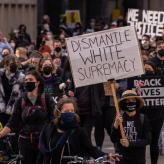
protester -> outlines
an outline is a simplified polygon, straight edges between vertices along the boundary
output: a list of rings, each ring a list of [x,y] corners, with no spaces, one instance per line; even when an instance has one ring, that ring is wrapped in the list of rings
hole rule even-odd
[[[150,59],[149,54],[149,52],[145,50],[141,50],[141,55],[143,62],[144,63]]]
[[[60,43],[61,41],[62,52],[63,56],[68,56],[68,53],[66,47],[66,36],[64,34],[60,34],[59,37]]]
[[[59,57],[60,57],[61,61],[61,68],[65,68],[64,67],[67,61],[67,57],[65,53],[62,52],[62,45],[60,41],[61,40],[55,40],[54,43],[54,53],[52,57],[52,58]]]
[[[53,57],[52,61],[54,69],[55,69],[57,75],[58,74],[60,76],[64,75],[63,74],[63,68],[61,68],[61,58],[59,57]]]
[[[30,45],[31,43],[31,39],[30,35],[26,32],[26,27],[27,29],[26,25],[23,24],[19,25],[19,26],[18,30],[19,28],[18,35],[19,36],[15,36],[16,43],[16,47],[26,47]]]
[[[13,50],[10,45],[7,41],[7,40],[4,36],[2,32],[0,30],[0,59],[1,61],[3,59],[2,55],[2,51],[4,48],[8,48],[10,51],[10,53],[13,53]]]
[[[64,66],[62,77],[63,82],[65,83],[67,87],[66,86],[66,91],[68,95],[68,96],[73,97],[74,95],[74,84],[72,75],[71,68],[69,61],[67,60]]]
[[[87,33],[91,33],[95,31],[95,27],[96,21],[94,18],[92,18],[89,23],[89,24],[86,28],[85,32]]]
[[[77,22],[75,25],[75,30],[74,28],[73,36],[82,35],[83,33],[83,28],[80,22]]]
[[[84,24],[72,22],[71,30],[66,23],[66,18],[65,16],[59,27],[59,36],[48,15],[43,15],[41,23],[38,27],[38,35],[35,42],[31,42],[31,37],[26,31],[26,25],[22,24],[14,31],[13,36],[8,43],[7,39],[0,31],[0,116],[0,120],[4,126],[8,122],[9,114],[12,114],[11,119],[6,126],[7,128],[11,128],[12,132],[16,129],[21,130],[18,134],[27,138],[20,138],[19,143],[19,147],[22,153],[25,154],[25,164],[31,162],[28,160],[36,159],[33,155],[38,154],[38,134],[32,146],[29,130],[26,135],[24,129],[25,128],[27,119],[21,118],[19,114],[17,118],[17,113],[24,113],[21,101],[23,99],[27,100],[30,111],[33,101],[37,100],[35,106],[43,106],[43,109],[46,103],[50,103],[46,106],[50,107],[45,113],[53,110],[54,102],[51,97],[56,97],[55,101],[59,101],[58,97],[72,97],[76,98],[78,106],[78,114],[80,118],[77,129],[80,129],[78,133],[82,134],[81,127],[86,130],[84,137],[88,134],[87,142],[91,140],[92,127],[94,126],[94,135],[96,146],[95,150],[99,152],[103,147],[103,143],[105,135],[105,129],[115,143],[116,152],[123,153],[124,157],[119,164],[130,161],[130,163],[134,163],[134,161],[144,163],[145,157],[145,147],[148,142],[149,138],[146,134],[145,126],[149,128],[147,124],[147,116],[150,121],[152,138],[150,144],[151,164],[157,164],[159,153],[158,141],[163,121],[163,111],[161,106],[160,110],[156,105],[151,109],[145,106],[141,109],[136,109],[132,112],[128,112],[124,107],[123,110],[123,124],[125,125],[129,120],[134,122],[136,131],[138,134],[136,141],[131,141],[129,136],[119,144],[120,140],[119,128],[112,125],[115,119],[115,108],[112,94],[106,96],[103,84],[98,84],[76,88],[75,88],[70,65],[68,53],[66,46],[66,38],[86,33],[95,32],[108,29],[107,19],[90,19],[89,24],[83,32]],[[144,34],[139,42],[141,43],[141,54],[144,64],[145,74],[140,77],[155,78],[157,74],[161,78],[164,72],[163,60],[164,44],[163,37],[151,36]],[[29,77],[29,71],[40,71],[39,72],[44,83],[44,90],[42,96],[38,92],[38,98],[34,96],[30,97],[27,96],[34,92],[23,93],[23,98],[19,98],[25,90],[26,81],[24,81],[25,75],[27,73],[26,77]],[[57,133],[57,139],[52,137],[55,141],[51,144],[53,145],[61,134],[56,131],[60,125],[53,121],[47,125],[43,131],[43,136],[47,136],[45,145],[48,146],[51,130],[55,129],[55,137]],[[127,80],[120,80],[116,86],[116,94],[119,99],[126,87],[131,88],[126,85]],[[126,25],[125,19],[121,16],[109,23],[111,28],[121,27]],[[46,146],[47,152],[43,152],[46,162],[50,153],[51,157],[51,152]],[[75,148],[71,138],[71,145],[75,151],[77,148],[80,156],[79,142]],[[25,123],[19,129],[15,122],[13,123],[18,118],[20,123]],[[143,138],[141,138],[142,120],[144,118],[144,123],[143,127],[144,131]],[[140,96],[135,96],[138,104],[142,104]],[[55,120],[60,120],[60,112],[55,114]],[[139,142],[140,138],[143,143],[140,148],[136,144]],[[39,124],[36,122],[30,122],[30,127]],[[75,137],[75,145],[77,140],[82,141],[78,137],[73,135],[73,140]],[[34,76],[32,80],[38,83],[39,80]],[[15,52],[16,59],[7,60],[13,58],[12,53]],[[44,123],[42,122],[39,128],[39,134]],[[82,152],[86,150],[86,155],[90,155],[87,150],[82,148]],[[116,117],[116,124],[122,120]],[[124,99],[131,102],[131,98],[127,97]],[[27,145],[30,147],[30,151],[26,151]],[[50,113],[46,120],[51,120]],[[36,90],[40,90],[36,84]],[[4,129],[0,134],[4,135]],[[72,12],[72,19],[74,18],[74,14]],[[101,43],[105,44],[103,38]],[[123,101],[121,98],[120,107]],[[137,158],[140,154],[142,158]],[[39,159],[38,164],[42,163]],[[85,38],[82,42],[85,44]],[[96,47],[92,47],[94,51]],[[90,58],[86,58],[88,62]],[[133,112],[134,116],[130,116]],[[126,148],[126,144],[130,146]],[[133,78],[129,78],[128,81],[132,79]],[[32,154],[32,159],[30,156]]]
[[[79,121],[80,123],[79,117],[77,113],[77,105],[74,99],[70,98],[62,98],[58,103],[54,115],[55,119],[50,123],[46,125],[41,133],[40,138],[40,143],[39,147],[41,152],[44,157],[42,163],[47,164],[53,163],[57,164],[62,163],[68,163],[63,158],[63,156],[74,156],[74,155],[82,157],[88,157],[93,156],[91,157],[97,158],[101,156],[103,156],[107,153],[105,153],[92,146],[88,139],[88,138],[84,129],[79,126]],[[116,156],[107,155],[110,156],[108,157],[112,159]]]
[[[156,73],[156,68],[154,64],[153,62],[152,64],[152,62],[148,60],[144,62],[145,75],[153,76],[156,75],[157,71]]]
[[[105,136],[105,129],[110,137],[111,133],[111,126],[112,126],[115,115],[116,115],[114,102],[112,94],[111,89],[107,88],[109,89],[111,93],[108,95],[106,95],[105,91],[104,84],[96,84],[98,85],[93,85],[91,90],[92,114],[93,119],[94,123],[93,122],[95,129],[94,134],[96,145],[99,149],[102,149],[103,143]],[[121,80],[116,83],[115,88],[117,93],[117,97],[119,97],[126,88],[127,86],[126,80]],[[108,86],[110,87],[109,81],[108,83],[109,84]]]
[[[159,147],[158,143],[164,119],[164,115],[163,108],[162,106],[151,105],[149,106],[144,106],[144,107],[141,111],[141,113],[144,113],[148,118],[150,122],[151,130],[150,128],[151,135],[150,150],[151,164],[157,164],[159,155]],[[150,80],[156,78],[162,78],[157,73],[155,65],[150,61],[144,62],[145,74],[141,76],[143,77],[147,77],[152,78],[148,80]],[[142,92],[142,88],[141,86],[141,90]]]
[[[153,51],[153,48],[151,47],[150,36],[149,36],[145,34],[145,35],[142,36],[141,43],[141,49],[147,51],[149,53]]]
[[[44,88],[44,84],[41,77],[40,76],[37,71],[31,71],[26,74],[25,79],[24,88],[26,92],[24,93],[22,97],[19,98],[15,105],[13,114],[10,119],[6,125],[0,133],[0,138],[4,137],[5,136],[9,133],[16,129],[19,129],[19,148],[20,154],[24,155],[23,156],[23,159],[22,164],[36,164],[37,157],[38,153],[38,141],[40,132],[45,122],[51,119],[54,107],[53,102],[50,98],[43,93]]]
[[[37,70],[38,72],[39,64],[39,63],[42,57],[42,54],[38,51],[35,50],[31,52],[28,56],[28,60],[21,62],[22,70],[23,68],[24,72],[29,72],[27,71],[34,69],[32,70]]]
[[[60,90],[59,86],[62,82],[62,81],[61,77],[56,74],[56,70],[54,69],[53,64],[51,59],[42,59],[39,64],[39,69],[42,77],[44,81],[44,92],[54,97],[54,98],[57,97],[61,97],[62,93],[63,94],[62,90]]]
[[[16,55],[17,59],[20,64],[24,62],[25,62],[25,64],[28,59],[28,52],[26,48],[22,47],[18,47],[17,49],[16,47],[15,53],[15,57]]]
[[[16,100],[21,94],[21,86],[23,82],[24,78],[24,74],[19,71],[17,66],[17,62],[15,56],[9,55],[5,57],[3,63],[4,61],[4,70],[1,71],[0,76],[0,84],[1,88],[0,95],[0,119],[2,124],[5,125],[13,111],[13,107]]]
[[[45,41],[45,45],[49,46],[51,50],[52,53],[53,51],[54,46],[53,48],[54,37],[52,32],[48,31],[47,33],[46,31],[46,36],[44,37],[46,37]]]
[[[161,40],[157,42],[157,46],[156,51],[153,58],[151,60],[155,65],[157,69],[157,74],[160,75],[164,75],[164,40]]]
[[[42,45],[39,50],[42,55],[43,58],[51,58],[51,48],[47,45]]]
[[[8,47],[4,47],[2,51],[2,55],[3,59],[4,57],[9,55],[13,55],[9,48]]]
[[[93,120],[92,111],[91,90],[92,86],[85,86],[81,87],[75,88],[75,96],[77,100],[78,109],[78,113],[80,118],[80,126],[85,128],[88,136],[88,138],[90,141],[91,143],[91,134],[93,126]]]
[[[115,145],[116,152],[122,154],[123,158],[118,162],[115,163],[120,164],[146,164],[145,160],[146,154],[145,156],[146,150],[146,145],[148,145],[150,141],[150,134],[149,132],[150,128],[148,120],[146,116],[144,115],[139,114],[139,110],[144,106],[144,102],[142,98],[136,94],[136,92],[132,90],[126,90],[122,95],[121,99],[119,101],[119,105],[123,113],[122,119],[117,115],[114,122],[112,129],[111,139]],[[125,134],[125,138],[122,138],[121,134],[120,133],[120,124],[122,121]]]

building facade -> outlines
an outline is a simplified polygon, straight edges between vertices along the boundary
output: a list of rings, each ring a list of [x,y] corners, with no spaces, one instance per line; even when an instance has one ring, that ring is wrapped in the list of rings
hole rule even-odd
[[[130,7],[143,9],[158,10],[164,11],[164,0],[108,0],[0,0],[0,30],[7,36],[12,30],[17,28],[21,24],[25,24],[27,27],[27,32],[31,35],[32,39],[35,39],[37,34],[37,24],[41,22],[42,14],[46,14],[50,15],[51,20],[54,26],[55,30],[57,30],[60,22],[60,16],[65,13],[65,10],[72,10],[76,9],[80,10],[81,19],[83,24],[84,24],[92,18],[104,18],[110,21],[112,12],[116,8],[120,9],[121,14],[124,14],[126,8]]]
[[[25,24],[27,27],[27,31],[31,36],[33,40],[36,36],[37,32],[37,0],[0,0],[0,29],[8,38],[8,35],[12,30],[17,29],[20,24]]]

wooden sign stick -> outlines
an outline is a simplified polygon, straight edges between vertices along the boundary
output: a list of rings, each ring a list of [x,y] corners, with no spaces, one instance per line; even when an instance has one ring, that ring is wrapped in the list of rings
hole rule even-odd
[[[116,84],[115,80],[111,80],[108,82],[110,82],[112,93],[114,100],[114,102],[116,110],[116,115],[120,117],[120,112],[117,98],[116,93],[115,87],[116,89],[115,84]],[[126,137],[123,126],[122,121],[120,124],[120,130],[122,138],[125,139]]]

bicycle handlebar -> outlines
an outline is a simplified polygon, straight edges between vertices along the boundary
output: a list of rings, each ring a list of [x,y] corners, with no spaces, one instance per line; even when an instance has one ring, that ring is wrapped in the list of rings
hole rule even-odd
[[[0,139],[0,140],[5,141],[11,140],[9,139],[17,134],[15,133],[8,133],[8,134],[4,136],[1,138]]]
[[[63,156],[63,159],[73,160],[70,162],[78,163],[76,162],[83,163],[90,163],[88,164],[97,163],[105,163],[109,162],[109,161],[106,155],[105,156],[99,157],[96,159],[86,159],[82,157],[76,156]]]
[[[63,160],[64,159],[74,160],[76,162],[80,162],[84,160],[84,158],[83,157],[75,156],[63,156]]]
[[[9,133],[4,137],[11,137],[16,135],[16,133]]]

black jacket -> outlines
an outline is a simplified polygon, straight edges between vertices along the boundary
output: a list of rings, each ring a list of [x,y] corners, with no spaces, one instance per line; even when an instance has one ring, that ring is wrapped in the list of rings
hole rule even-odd
[[[46,121],[50,121],[53,115],[54,104],[50,97],[47,95],[38,96],[34,105],[31,102],[27,96],[26,92],[22,97],[18,99],[15,105],[13,115],[11,116],[9,121],[6,126],[10,128],[12,130],[19,129],[19,134],[24,136],[28,137],[32,134],[30,133],[36,132],[40,133],[40,132],[44,125]]]
[[[128,160],[137,160],[144,161],[145,159],[146,144],[147,145],[148,145],[150,140],[150,128],[149,123],[147,117],[139,114],[134,115],[136,116],[130,117],[124,113],[123,116],[123,124],[125,133],[129,141],[129,147],[123,147],[120,143],[121,136],[120,133],[120,129],[116,130],[113,126],[112,128],[111,137],[112,142],[115,144],[116,152],[123,155],[123,159]]]
[[[58,132],[56,127],[54,123],[52,121],[50,124],[46,125],[42,132],[40,136],[40,150],[42,153],[44,157],[43,162],[45,164],[50,164],[50,160],[52,164],[53,163],[57,164],[61,162],[60,161],[62,155],[61,154],[63,147],[64,147],[64,151],[63,155],[66,156],[70,155],[73,156],[78,155],[76,156],[86,157],[91,156],[95,158],[105,155],[105,153],[100,151],[96,147],[92,146],[90,142],[84,129],[80,127],[78,127],[74,129],[71,130],[66,140],[63,145],[65,146],[59,146],[56,149],[55,147],[63,134]],[[62,163],[66,163],[63,161],[62,159]]]

